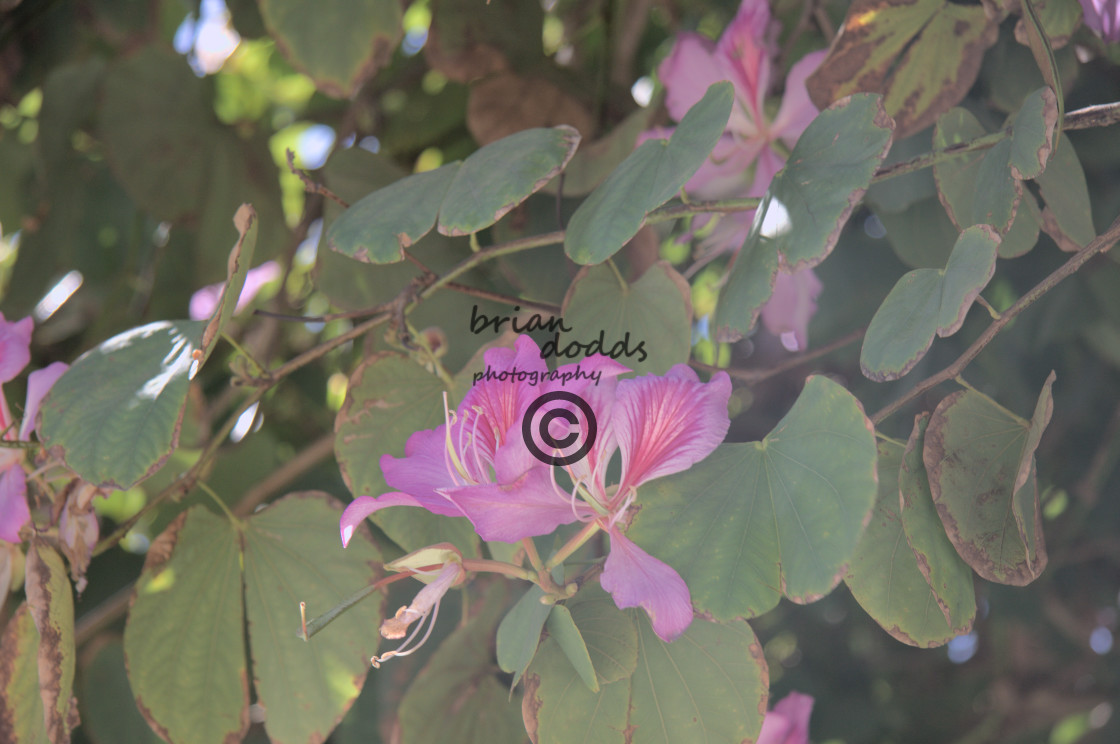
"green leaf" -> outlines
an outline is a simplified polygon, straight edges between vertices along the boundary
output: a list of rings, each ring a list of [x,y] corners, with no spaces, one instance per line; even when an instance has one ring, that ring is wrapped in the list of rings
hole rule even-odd
[[[1024,190],[1023,196],[1019,203],[1011,228],[1004,234],[998,248],[998,257],[1004,259],[1016,258],[1025,255],[1037,244],[1041,225],[1043,218],[1034,195],[1028,190]]]
[[[637,631],[633,621],[634,614],[619,609],[615,604],[613,598],[596,584],[586,585],[575,597],[565,603],[585,643],[599,682],[610,683],[631,676],[638,667],[638,644]]]
[[[158,744],[162,741],[152,730],[137,709],[127,677],[123,645],[118,636],[97,644],[88,656],[83,654],[82,672],[80,676],[81,686],[78,696],[81,709],[81,720],[83,731],[91,740],[100,744],[110,744],[114,742],[127,742],[139,744]]]
[[[239,535],[229,521],[198,506],[183,514],[152,544],[136,587],[124,634],[124,646],[129,678],[137,704],[150,726],[165,739],[180,744],[200,744],[239,739],[249,728],[249,695],[245,653]]]
[[[919,569],[925,578],[954,633],[965,633],[971,629],[976,613],[975,591],[972,571],[960,557],[949,540],[933,502],[923,458],[925,433],[930,417],[928,412],[916,417],[913,431],[905,448],[898,480],[902,521],[907,540],[917,560]]]
[[[61,556],[51,547],[38,539],[33,538],[27,555],[25,587],[28,607],[38,633],[38,686],[45,718],[46,733],[51,742],[69,742],[70,730],[77,725],[77,710],[71,706],[75,667],[74,605],[71,585]]]
[[[631,682],[631,709],[628,725],[637,729],[630,741],[634,744],[650,742],[724,742],[728,744],[754,740],[761,729],[768,695],[768,671],[761,646],[747,622],[734,621],[722,625],[695,619],[682,636],[672,643],[666,643],[656,636],[646,616],[641,613],[636,621],[639,638],[639,664]]]
[[[402,6],[393,0],[373,0],[369,2],[356,2],[352,0],[320,0],[313,4],[292,0],[259,0],[260,14],[269,33],[290,63],[313,80],[320,91],[336,98],[349,98],[380,68],[387,64],[402,35]]]
[[[1050,388],[1054,377],[1052,372],[1042,391],[1034,417],[1030,423],[1013,416],[984,395],[971,390],[959,391],[943,399],[934,412],[926,432],[923,457],[934,502],[948,535],[960,556],[983,578],[1003,584],[1026,585],[1039,576],[1046,563],[1034,466],[1034,450],[1050,415]]]
[[[42,405],[39,430],[44,446],[56,452],[83,479],[100,487],[127,490],[159,469],[177,444],[194,360],[193,353],[199,349],[205,322],[160,321],[124,332],[82,355],[51,389]]]
[[[1058,49],[1067,44],[1072,34],[1080,24],[1083,14],[1081,4],[1076,0],[1033,0],[1032,4],[1045,35],[1053,49]],[[1014,35],[1017,42],[1028,47],[1032,44],[1027,29],[1029,18],[1021,17],[1016,24]]]
[[[327,233],[327,242],[332,249],[352,258],[365,262],[383,264],[401,261],[404,257],[403,251],[431,231],[434,226],[445,195],[462,164],[455,162],[430,171],[406,177],[384,188],[376,190],[350,206],[330,227]]]
[[[547,621],[549,635],[555,640],[586,686],[593,692],[599,692],[599,687],[595,670],[592,664],[588,649],[579,629],[575,624],[570,611],[564,605],[554,605]]]
[[[572,260],[581,264],[598,264],[611,257],[639,231],[647,214],[673,197],[704,162],[719,139],[729,118],[734,97],[731,84],[724,81],[711,85],[704,97],[687,112],[669,140],[659,139],[648,140],[631,153],[580,206],[570,220],[565,236],[565,251]]]
[[[583,143],[564,169],[563,181],[553,180],[542,189],[542,193],[555,194],[562,191],[564,197],[585,196],[599,186],[606,178],[632,151],[639,135],[650,126],[655,108],[648,107],[635,110],[603,137],[592,142]]]
[[[1036,180],[1045,206],[1042,223],[1044,228],[1064,250],[1076,250],[1088,244],[1096,235],[1092,219],[1089,191],[1081,162],[1069,139],[1063,137],[1054,151],[1046,170]],[[1063,237],[1075,244],[1070,247]]]
[[[1011,150],[1008,159],[1012,176],[1019,180],[1036,178],[1045,170],[1051,154],[1052,140],[1058,117],[1058,112],[1055,92],[1048,87],[1044,87],[1037,90],[1027,97],[1012,121]]]
[[[896,443],[879,442],[879,490],[871,520],[851,559],[845,582],[862,608],[894,638],[909,645],[930,648],[945,644],[958,633],[951,629],[907,542],[900,514],[898,476],[904,448]]]
[[[26,602],[20,604],[16,610],[8,619],[0,636],[0,659],[4,660],[0,665],[0,740],[30,744],[49,744],[45,723],[38,679],[38,657],[39,635]]]
[[[575,152],[580,140],[578,130],[565,125],[552,128],[538,128],[525,130],[491,143],[471,154],[456,172],[440,207],[438,231],[450,236],[467,235],[489,227],[532,194],[539,190],[564,168]]]
[[[947,215],[944,208],[935,197],[918,201],[900,212],[894,213],[875,210],[887,233],[886,237],[895,253],[902,262],[912,268],[941,268],[946,264],[959,233],[957,229]]]
[[[691,292],[687,282],[664,260],[653,265],[637,280],[623,287],[615,273],[606,265],[582,268],[573,281],[562,305],[562,318],[572,330],[569,334],[558,331],[542,348],[542,357],[555,357],[562,364],[596,353],[608,355],[638,373],[665,374],[674,364],[687,362],[690,352],[691,320]]]
[[[945,270],[917,269],[909,272],[898,281],[873,317],[864,339],[860,361],[864,375],[875,381],[894,380],[906,375],[921,359],[929,349],[935,334],[945,338],[959,330],[972,303],[993,275],[1000,237],[989,225],[973,225],[960,234]]]
[[[264,725],[273,743],[323,741],[357,698],[369,669],[368,659],[376,652],[382,614],[379,602],[371,599],[354,606],[309,641],[300,639],[300,602],[306,602],[310,616],[331,607],[375,578],[382,557],[367,535],[343,551],[338,540],[338,525],[343,507],[332,497],[321,492],[291,493],[250,517],[244,532],[245,599],[255,688],[259,701],[269,711]]]
[[[540,601],[544,594],[542,589],[534,583],[503,618],[497,630],[496,643],[496,653],[498,665],[504,671],[515,675],[510,688],[516,686],[533,658],[540,642],[541,632],[552,608]]]
[[[251,266],[257,239],[258,229],[256,212],[250,204],[243,204],[234,215],[234,223],[240,236],[231,251],[227,263],[227,279],[214,312],[208,322],[201,340],[202,357],[199,361],[199,366],[205,363],[216,344],[220,334],[225,325],[233,316],[244,285],[247,274]]]
[[[774,607],[782,594],[801,604],[817,600],[838,584],[856,545],[876,495],[876,449],[873,428],[856,399],[840,385],[821,376],[811,376],[791,410],[761,442],[721,445],[710,457],[685,472],[659,479],[643,487],[637,500],[640,507],[627,535],[648,552],[676,569],[690,588],[694,607],[719,621],[761,614]]]
[[[435,428],[444,421],[442,396],[446,389],[441,380],[402,355],[387,352],[375,354],[364,361],[351,376],[346,398],[335,420],[335,452],[343,478],[353,494],[377,497],[391,489],[385,483],[380,466],[380,457],[385,454],[403,458],[407,440],[416,431]],[[439,542],[451,542],[468,556],[477,552],[478,538],[466,517],[453,518],[434,515],[422,509],[411,507],[392,507],[375,513],[371,519],[406,552]]]
[[[774,178],[757,211],[752,227],[720,296],[716,325],[744,335],[754,326],[762,306],[770,298],[778,264],[788,271],[819,264],[829,255],[854,208],[859,203],[890,148],[894,123],[883,110],[881,96],[860,93],[838,102],[817,116],[801,135],[785,167]]]
[[[498,581],[486,588],[471,619],[452,633],[437,650],[405,694],[398,709],[400,740],[412,744],[520,744],[526,738],[519,704],[510,701],[508,692],[494,674],[493,639],[498,620],[505,605],[506,583]]]

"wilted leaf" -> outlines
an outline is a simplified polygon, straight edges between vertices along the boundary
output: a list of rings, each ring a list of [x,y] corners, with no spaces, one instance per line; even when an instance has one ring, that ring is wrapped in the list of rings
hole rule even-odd
[[[69,744],[71,729],[76,726],[78,713],[72,694],[75,670],[74,609],[71,585],[62,559],[56,551],[38,539],[33,539],[27,555],[25,587],[28,607],[38,633],[38,686],[45,718],[46,735],[53,744]]]
[[[471,86],[467,104],[466,121],[470,133],[480,145],[486,145],[523,130],[540,127],[572,126],[583,137],[589,137],[595,130],[595,121],[585,106],[577,99],[549,80],[535,75],[524,76],[505,71],[476,82]]]

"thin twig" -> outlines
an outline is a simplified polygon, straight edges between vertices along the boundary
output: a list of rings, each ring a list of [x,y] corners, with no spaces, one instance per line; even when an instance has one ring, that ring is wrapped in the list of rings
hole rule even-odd
[[[471,296],[513,306],[519,306],[523,309],[530,309],[553,315],[560,315],[561,307],[557,305],[510,296],[454,282],[448,282],[444,288]]]
[[[815,359],[822,357],[851,344],[861,339],[866,332],[866,328],[860,328],[819,348],[789,358],[774,366],[761,369],[722,368],[693,361],[689,362],[692,367],[710,372],[725,371],[732,377],[750,384],[755,384],[799,366]]]
[[[294,157],[294,152],[289,148],[286,153],[289,170],[303,182],[306,191],[328,197],[345,208],[349,208],[349,204],[325,186],[314,181],[302,170],[295,166]]]
[[[991,323],[979,337],[951,364],[939,372],[922,381],[899,398],[872,416],[872,421],[877,425],[908,403],[939,384],[956,378],[996,336],[1004,328],[1019,314],[1064,280],[1076,272],[1088,261],[1096,255],[1108,251],[1120,238],[1120,216],[1118,216],[1108,229],[1075,254],[1064,264],[1041,281]]]

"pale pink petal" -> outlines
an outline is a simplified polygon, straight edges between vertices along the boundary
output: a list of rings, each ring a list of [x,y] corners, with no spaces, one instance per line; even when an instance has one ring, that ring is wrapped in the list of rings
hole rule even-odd
[[[659,66],[658,75],[666,90],[666,107],[673,120],[680,121],[691,107],[701,100],[711,84],[730,79],[726,65],[722,64],[715,55],[715,43],[697,33],[685,33],[679,35],[669,55]]]
[[[265,285],[281,276],[280,266],[274,261],[268,261],[263,264],[248,271],[234,311],[238,313],[248,306]],[[206,320],[213,316],[222,298],[223,282],[201,288],[192,295],[189,306],[189,317],[193,320]]]
[[[655,478],[685,470],[708,456],[724,438],[729,427],[728,405],[731,389],[729,377],[725,372],[715,373],[709,383],[701,383],[694,371],[684,364],[677,364],[663,377],[649,375],[619,382],[612,424],[622,455],[622,482],[619,493]]]
[[[680,636],[691,623],[693,615],[690,595],[687,585],[673,568],[646,553],[614,528],[610,532],[610,550],[600,580],[602,588],[610,593],[619,608],[642,607],[650,617],[654,631],[662,640],[669,642]]]
[[[807,77],[815,71],[827,55],[827,50],[820,50],[807,55],[793,65],[787,77],[785,91],[779,111],[770,128],[772,136],[780,138],[790,149],[795,145],[797,140],[819,112],[810,99],[805,83]]]
[[[759,154],[751,187],[748,193],[753,197],[761,197],[765,195],[774,177],[785,166],[785,160],[770,147],[765,147]]]
[[[30,520],[30,513],[26,499],[26,475],[19,465],[9,468],[0,473],[0,539],[12,543],[20,542],[19,529]]]
[[[61,362],[55,362],[45,368],[29,374],[27,396],[23,418],[19,432],[19,440],[28,441],[31,432],[36,426],[36,416],[43,398],[61,375],[69,369],[68,365]]]
[[[577,502],[575,513],[567,500],[553,489],[548,471],[544,466],[529,471],[516,481],[507,484],[470,486],[451,490],[447,494],[471,521],[480,537],[488,541],[516,542],[522,538],[549,534],[561,525],[577,521],[577,514],[585,515],[590,510],[581,502]]]
[[[750,183],[750,166],[765,144],[759,139],[744,139],[726,132],[717,143],[711,154],[686,184],[685,191],[696,199],[709,200],[745,197]]]
[[[762,322],[768,331],[779,338],[789,351],[798,351],[806,349],[808,345],[808,325],[817,307],[815,299],[819,296],[823,286],[810,267],[805,267],[791,274],[779,270],[771,297],[762,308],[761,313]]]
[[[367,517],[383,508],[394,506],[424,506],[418,500],[408,494],[396,492],[389,492],[375,499],[368,496],[360,496],[356,498],[346,507],[340,520],[341,541],[344,547],[348,544],[359,524]],[[455,516],[462,515],[456,511]]]
[[[1104,40],[1111,42],[1120,41],[1120,0],[1080,0],[1084,13],[1084,24],[1091,29]]]
[[[809,722],[814,702],[811,696],[795,692],[791,692],[778,703],[766,716],[756,744],[809,744]]]
[[[30,353],[29,346],[34,325],[32,317],[28,317],[12,322],[7,322],[0,312],[0,383],[7,382],[15,378],[30,361]]]
[[[430,510],[445,501],[437,490],[457,485],[448,471],[448,455],[446,446],[445,425],[441,425],[435,429],[417,431],[410,436],[405,447],[405,457],[399,458],[389,455],[382,455],[379,463],[385,481],[392,488],[412,495],[420,505]]]
[[[736,113],[747,122],[757,124],[763,117],[763,104],[770,82],[770,60],[775,51],[766,38],[770,23],[770,12],[767,0],[744,0],[736,16],[724,31],[717,45],[716,53],[725,66],[735,87],[738,112],[733,112],[732,119],[736,119]],[[733,120],[731,129],[743,132],[743,126],[736,126]]]

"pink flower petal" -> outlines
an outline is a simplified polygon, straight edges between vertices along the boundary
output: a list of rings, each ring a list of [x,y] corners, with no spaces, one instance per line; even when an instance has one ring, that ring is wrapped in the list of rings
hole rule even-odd
[[[715,374],[709,383],[700,383],[695,372],[686,365],[677,364],[663,377],[649,375],[619,382],[612,424],[622,455],[623,478],[619,493],[655,478],[685,470],[709,455],[726,435],[730,423],[727,408],[731,387],[728,375],[723,372]]]
[[[274,261],[268,261],[248,271],[235,308],[234,313],[239,313],[248,306],[265,285],[281,276],[280,266]],[[189,317],[193,320],[205,320],[212,317],[222,298],[223,282],[201,288],[192,295],[189,306]]]
[[[773,136],[781,138],[784,143],[791,148],[795,145],[797,140],[819,112],[810,99],[805,82],[808,76],[816,70],[827,55],[827,50],[821,50],[808,54],[793,65],[787,77],[785,91],[779,111],[770,128]]]
[[[662,640],[669,642],[680,636],[691,623],[693,615],[690,595],[687,585],[673,568],[646,553],[616,530],[610,530],[610,549],[600,581],[604,590],[610,593],[619,608],[642,607],[650,617],[654,631]]]
[[[30,520],[30,513],[26,499],[26,477],[22,467],[17,465],[4,470],[0,475],[0,539],[12,543],[20,543],[19,529]]]
[[[729,79],[729,72],[714,54],[715,43],[699,34],[686,33],[679,35],[670,54],[659,66],[658,75],[666,90],[666,107],[673,120],[680,121],[691,107],[701,100],[710,85]]]
[[[796,692],[791,692],[777,704],[766,716],[756,744],[809,744],[809,721],[814,702],[811,696]]]
[[[1120,0],[1080,0],[1083,9],[1085,25],[1091,29],[1104,40],[1111,42],[1120,42]]]
[[[744,0],[738,12],[721,36],[716,48],[716,55],[725,66],[736,89],[737,111],[733,112],[731,129],[743,132],[749,124],[757,125],[763,118],[763,105],[770,83],[770,60],[775,51],[766,38],[770,23],[770,12],[767,0]],[[735,120],[738,115],[742,123],[736,125]]]
[[[391,492],[374,499],[368,496],[360,496],[356,498],[346,507],[340,520],[340,526],[341,538],[343,546],[347,546],[359,524],[367,517],[383,508],[394,506],[423,506],[413,497],[405,493]]]
[[[29,349],[34,323],[32,318],[28,317],[12,322],[7,322],[0,312],[0,383],[7,382],[15,378],[30,361],[30,353]]]
[[[771,298],[766,302],[761,311],[762,322],[769,332],[781,339],[784,346],[791,351],[805,350],[808,345],[808,325],[817,308],[815,300],[819,295],[823,286],[810,267],[806,267],[791,274],[779,270]]]
[[[24,413],[19,432],[19,440],[27,441],[33,428],[36,428],[36,416],[43,398],[61,375],[69,369],[68,365],[61,362],[56,362],[43,369],[30,373],[28,377],[28,389]]]
[[[561,525],[577,521],[577,513],[585,515],[591,511],[581,502],[577,502],[575,513],[568,502],[553,489],[548,469],[542,466],[527,472],[514,482],[508,484],[469,486],[448,491],[448,495],[471,521],[480,537],[488,541],[516,542],[522,538],[549,534]]]

